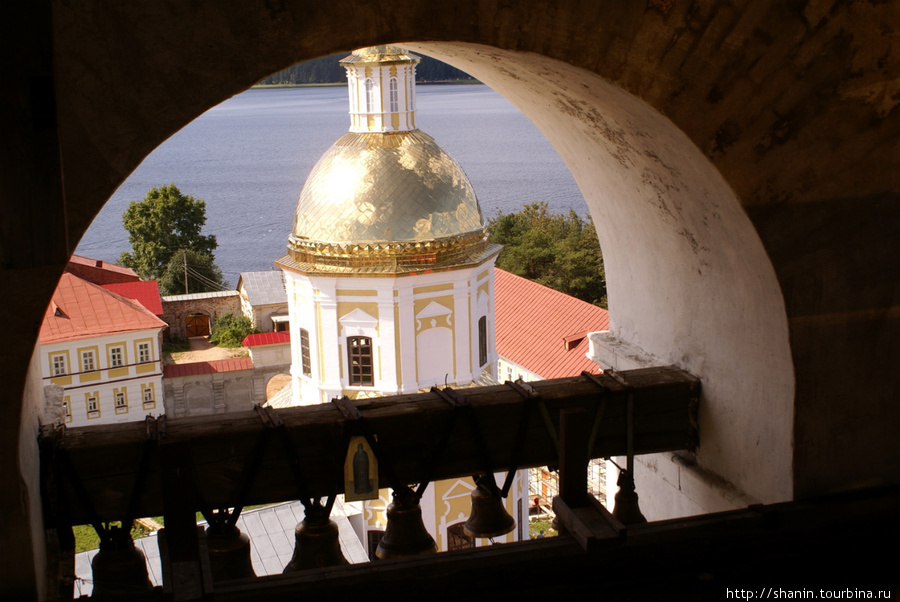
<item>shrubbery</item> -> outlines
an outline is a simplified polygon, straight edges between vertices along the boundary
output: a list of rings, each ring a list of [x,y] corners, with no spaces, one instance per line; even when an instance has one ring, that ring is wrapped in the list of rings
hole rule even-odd
[[[222,347],[240,347],[244,338],[249,334],[258,333],[259,329],[255,328],[249,319],[245,316],[228,313],[223,315],[216,320],[211,330],[210,342]]]
[[[500,214],[489,220],[490,242],[505,245],[495,265],[500,268],[598,306],[606,308],[607,303],[605,275],[601,251],[596,231],[590,218],[584,219],[571,209],[568,214],[550,214],[546,201],[526,205],[520,212],[509,214]]]

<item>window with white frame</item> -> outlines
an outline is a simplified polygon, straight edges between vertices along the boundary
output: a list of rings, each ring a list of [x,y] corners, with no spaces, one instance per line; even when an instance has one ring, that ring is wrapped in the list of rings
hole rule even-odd
[[[87,411],[89,415],[99,413],[99,408],[98,399],[96,395],[91,395],[86,398],[87,406]]]
[[[372,339],[368,337],[353,336],[348,338],[348,356],[350,373],[349,384],[352,386],[374,386]]]
[[[367,113],[375,113],[375,91],[374,89],[375,85],[373,79],[365,79],[365,86],[366,110]]]
[[[94,351],[90,350],[80,352],[81,356],[82,372],[89,372],[95,370],[95,360]]]
[[[312,377],[311,363],[310,342],[308,329],[299,329],[300,337],[302,368],[302,374],[307,377]]]
[[[111,347],[109,350],[109,365],[111,368],[120,367],[124,365],[124,354],[123,349],[120,345],[116,347]]]
[[[478,322],[478,333],[479,355],[479,367],[484,366],[487,362],[487,358],[488,354],[487,349],[487,328],[486,317],[482,316]]]
[[[143,343],[138,343],[137,347],[138,349],[138,363],[146,363],[151,361],[150,344],[145,342]]]
[[[51,357],[53,376],[61,376],[67,374],[66,359],[66,354],[56,354]]]
[[[65,418],[66,422],[70,422],[72,419],[71,408],[71,404],[70,400],[67,396],[63,402],[63,406],[65,413]]]
[[[399,112],[399,105],[398,82],[397,78],[391,78],[389,82],[389,104],[391,112]]]
[[[125,394],[122,390],[115,393],[115,406],[117,410],[123,409],[127,409],[127,403]]]
[[[155,402],[153,389],[151,387],[143,388],[142,395],[144,408],[148,410],[148,406],[154,406]]]

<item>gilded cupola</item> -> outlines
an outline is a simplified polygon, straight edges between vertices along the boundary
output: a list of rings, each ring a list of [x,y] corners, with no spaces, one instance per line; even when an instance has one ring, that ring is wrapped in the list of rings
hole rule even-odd
[[[478,263],[499,251],[499,246],[488,244],[482,213],[473,188],[460,166],[428,135],[415,128],[415,67],[420,58],[401,49],[387,45],[357,50],[340,62],[348,72],[351,130],[328,149],[313,168],[300,194],[288,246],[290,263],[299,271],[373,275],[412,273]]]

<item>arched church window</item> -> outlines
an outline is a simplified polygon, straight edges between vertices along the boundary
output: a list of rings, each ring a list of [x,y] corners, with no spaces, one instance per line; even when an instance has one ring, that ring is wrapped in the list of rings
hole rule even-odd
[[[375,113],[374,81],[370,78],[367,78],[365,82],[366,109],[367,113]]]
[[[350,386],[374,386],[373,366],[372,339],[368,337],[355,336],[348,338],[349,382]]]
[[[450,526],[447,529],[448,543],[448,551],[464,549],[470,549],[475,547],[475,538],[466,535],[464,527],[465,525],[464,521]]]
[[[487,364],[487,332],[486,317],[483,316],[479,319],[478,324],[479,358],[479,367],[483,366]]]
[[[399,112],[399,103],[398,82],[397,78],[392,77],[389,82],[389,92],[390,112]]]
[[[311,365],[310,342],[308,330],[302,328],[299,329],[301,350],[302,370],[303,375],[310,378],[312,375]]]

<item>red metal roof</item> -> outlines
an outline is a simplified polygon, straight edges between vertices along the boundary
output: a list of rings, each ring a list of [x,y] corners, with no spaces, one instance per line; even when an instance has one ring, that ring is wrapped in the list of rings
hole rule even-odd
[[[141,279],[132,269],[100,260],[92,259],[72,254],[65,270],[96,284],[102,284],[126,282],[136,282]]]
[[[228,372],[243,370],[249,370],[253,368],[252,360],[248,357],[240,357],[226,359],[167,365],[163,367],[163,377],[168,378]]]
[[[251,347],[263,345],[269,345],[290,343],[290,331],[281,331],[279,332],[274,332],[258,333],[247,335],[241,344],[245,347]]]
[[[546,379],[574,376],[585,370],[597,372],[600,368],[585,356],[589,345],[586,333],[609,329],[608,311],[560,292],[499,269],[495,269],[495,305],[497,348],[499,355]]]
[[[64,272],[55,290],[50,304],[45,312],[40,333],[40,342],[44,344],[92,337],[122,332],[131,332],[150,329],[164,328],[167,324],[149,312],[143,305],[132,299],[123,296],[80,278],[68,272]]]
[[[103,288],[137,301],[152,313],[157,316],[162,316],[163,312],[157,280],[142,281],[119,283],[102,284]]]

